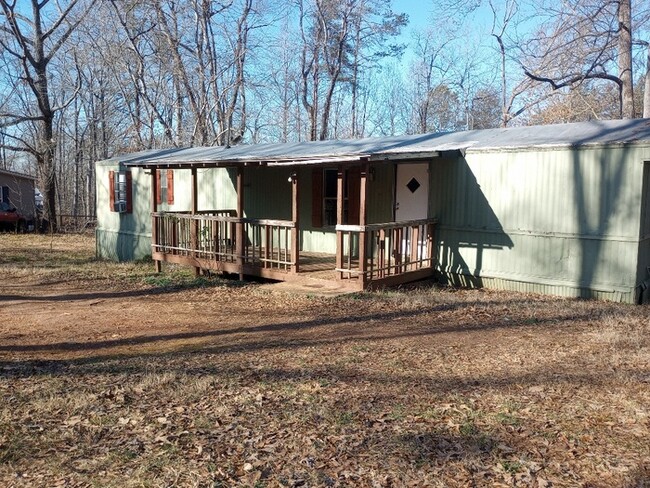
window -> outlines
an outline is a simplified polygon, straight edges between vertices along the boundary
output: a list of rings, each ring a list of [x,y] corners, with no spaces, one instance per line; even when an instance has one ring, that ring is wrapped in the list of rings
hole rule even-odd
[[[337,222],[337,201],[338,169],[328,169],[314,168],[312,172],[312,227],[319,228],[326,226],[335,226]],[[360,167],[353,167],[344,171],[343,198],[343,224],[359,224],[360,196]]]
[[[174,203],[174,171],[170,169],[161,169],[156,171],[157,195],[157,203],[160,204],[165,200],[170,205]]]
[[[337,222],[337,192],[338,170],[334,169],[325,169],[323,172],[323,192],[324,196],[323,201],[323,221],[325,226],[334,226]],[[343,221],[347,223],[348,203],[348,190],[347,185],[344,185],[344,199],[343,204],[344,214]]]
[[[0,202],[10,203],[9,202],[9,187],[7,186],[3,186],[1,187],[0,188]]]
[[[122,213],[132,213],[132,177],[130,171],[109,171],[109,190],[110,206],[112,211]]]

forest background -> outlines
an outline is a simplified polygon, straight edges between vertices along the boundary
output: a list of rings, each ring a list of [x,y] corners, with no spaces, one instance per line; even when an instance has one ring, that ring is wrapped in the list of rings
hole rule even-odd
[[[153,148],[335,139],[569,122],[597,119],[650,117],[650,3],[646,0],[446,0],[414,2],[407,0],[125,0],[0,0],[0,168],[34,174],[44,197],[44,213],[50,222],[57,222],[57,214],[94,216],[94,162],[118,154]]]

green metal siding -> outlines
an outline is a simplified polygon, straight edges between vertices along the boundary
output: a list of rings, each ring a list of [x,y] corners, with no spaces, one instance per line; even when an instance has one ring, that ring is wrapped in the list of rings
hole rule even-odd
[[[573,296],[596,296],[632,302],[637,279],[638,235],[641,199],[642,161],[648,149],[624,147],[570,150],[468,153],[465,158],[440,159],[431,164],[431,214],[441,221],[438,237],[441,271],[453,281],[464,281],[470,284],[520,290],[540,291]]]
[[[137,168],[131,168],[133,213],[129,214],[114,212],[110,209],[109,182],[109,172],[123,169],[117,164],[107,164],[97,163],[96,168],[97,194],[97,208],[96,251],[98,257],[119,261],[143,259],[151,255],[151,195],[150,191],[151,177],[148,170]],[[236,205],[236,195],[233,180],[226,169],[199,169],[197,173],[197,182],[199,190],[198,210],[233,209]],[[170,205],[163,198],[163,203],[158,204],[158,211],[191,211],[191,170],[174,170],[174,203]]]
[[[144,258],[151,255],[150,241],[151,237],[150,201],[150,177],[144,170],[135,168],[131,170],[132,176],[132,191],[133,213],[129,214],[114,212],[110,209],[109,182],[109,171],[120,171],[119,165],[110,165],[96,164],[97,218],[96,240],[97,256],[101,258],[124,261]]]
[[[650,161],[645,161],[643,165],[643,183],[639,239],[639,247],[637,273],[637,282],[639,286],[637,298],[644,303],[650,303]]]
[[[247,217],[265,219],[292,220],[292,185],[290,181],[292,170],[288,168],[249,168],[244,173],[244,212]]]
[[[438,239],[440,271],[454,283],[514,290],[634,301],[635,289],[649,276],[647,269],[650,264],[650,216],[642,222],[641,209],[650,205],[650,191],[646,190],[644,202],[642,191],[650,185],[650,170],[643,171],[643,162],[650,160],[650,147],[624,147],[514,151],[469,152],[465,157],[441,157],[431,161],[429,215],[439,219]],[[97,163],[97,207],[98,211],[97,256],[121,260],[142,258],[150,255],[150,176],[140,169],[132,168],[134,213],[129,215],[109,211],[108,170],[120,170],[116,164]],[[244,176],[244,212],[250,218],[291,219],[291,186],[288,180],[293,168],[246,168]],[[314,229],[311,224],[312,208],[311,167],[299,167],[301,250],[334,253],[336,248],[334,228]],[[236,170],[198,169],[199,210],[235,209],[236,205]],[[392,221],[395,167],[393,163],[377,163],[368,185],[368,223]],[[175,205],[161,204],[159,210],[186,211],[190,209],[190,170],[175,170]]]
[[[371,167],[374,172],[374,176],[372,173],[367,185],[368,202],[367,207],[367,219],[368,223],[382,223],[392,221],[394,217],[395,165],[391,163],[389,164],[378,164]]]

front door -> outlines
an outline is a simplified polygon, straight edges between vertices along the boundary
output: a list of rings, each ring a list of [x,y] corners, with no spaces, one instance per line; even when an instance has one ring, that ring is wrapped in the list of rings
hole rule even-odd
[[[429,182],[429,163],[419,163],[417,164],[398,164],[397,168],[395,202],[395,221],[416,220],[428,218]]]

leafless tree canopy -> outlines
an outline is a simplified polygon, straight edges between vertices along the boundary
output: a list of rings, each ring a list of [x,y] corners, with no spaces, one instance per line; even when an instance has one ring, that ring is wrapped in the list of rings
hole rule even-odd
[[[508,125],[650,115],[650,34],[650,5],[644,0],[442,0],[422,4],[422,15],[430,19],[425,28],[410,28],[408,15],[395,10],[392,0],[219,0],[0,0],[0,167],[37,173],[49,219],[56,223],[56,213],[94,215],[94,162],[118,153],[158,147],[308,140],[495,127]]]

